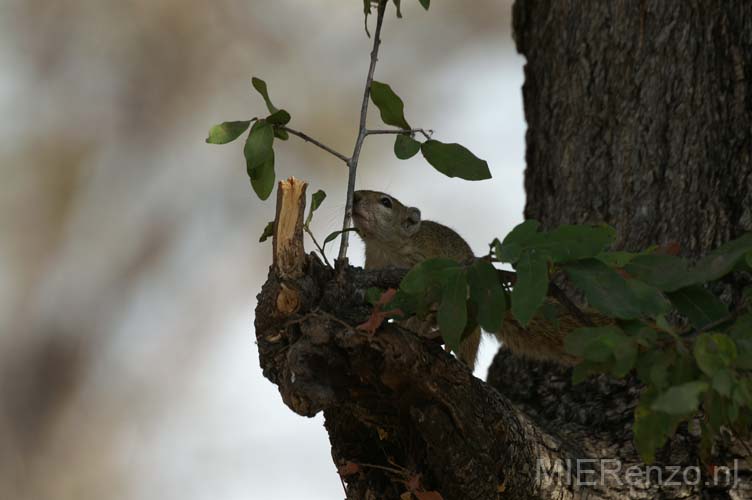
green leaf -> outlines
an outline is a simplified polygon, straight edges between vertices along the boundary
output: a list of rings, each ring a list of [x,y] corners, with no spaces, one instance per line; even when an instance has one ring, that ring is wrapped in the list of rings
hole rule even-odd
[[[740,369],[747,370],[752,370],[752,340],[734,340],[737,347],[738,354],[735,366]]]
[[[553,262],[558,263],[598,256],[607,246],[612,244],[616,235],[615,229],[607,225],[594,226],[578,225],[563,225],[547,233],[540,233],[532,240],[531,245],[535,248],[544,251],[550,255]]]
[[[467,309],[466,305],[467,289],[466,271],[462,267],[447,268],[440,272],[440,281],[442,286],[441,301],[438,309],[437,320],[442,337],[447,345],[456,353],[467,321]]]
[[[675,353],[658,350],[653,350],[640,354],[636,364],[637,373],[639,378],[644,384],[653,386],[658,390],[664,389],[669,385],[668,374],[670,366],[674,363]]]
[[[616,234],[614,229],[607,225],[592,226],[580,225],[562,225],[549,232],[538,232],[539,223],[534,220],[528,220],[517,226],[504,240],[502,244],[501,260],[514,263],[518,259],[521,252],[527,249],[534,249],[547,253],[554,263],[559,263],[593,257],[602,257],[604,248],[613,243]]]
[[[732,396],[734,402],[741,406],[752,407],[752,380],[748,377],[744,377],[733,387]]]
[[[752,313],[748,313],[739,317],[729,330],[729,334],[736,340],[752,340]]]
[[[478,310],[477,317],[478,322],[482,328],[489,332],[497,332],[501,327],[507,307],[505,293],[498,279],[496,270],[492,264],[486,261],[478,260],[468,268],[467,279],[469,284],[470,298],[477,306]]]
[[[745,258],[745,255],[752,250],[752,232],[745,234],[739,238],[728,242],[712,252],[707,256],[699,261],[693,268],[694,281],[689,284],[703,283],[716,280],[728,274],[741,259]]]
[[[625,270],[631,275],[664,291],[674,291],[692,285],[701,284],[716,280],[731,272],[734,268],[752,249],[752,233],[748,233],[737,239],[728,242],[698,261],[694,266],[690,266],[684,259],[675,256],[655,254],[638,256],[625,266]]]
[[[650,407],[655,411],[659,411],[673,415],[687,415],[697,410],[702,395],[708,388],[708,383],[703,381],[694,381],[672,387],[658,396]]]
[[[727,414],[728,400],[720,396],[716,389],[716,393],[708,392],[703,403],[703,409],[707,417],[709,423],[713,428],[718,429],[722,426],[727,424]]]
[[[692,285],[667,294],[668,297],[680,314],[687,317],[691,323],[695,328],[700,329],[721,319],[727,317],[729,313],[727,307],[709,291],[700,285]]]
[[[393,2],[396,8],[397,12],[397,16],[398,18],[402,18],[401,7],[401,0],[393,0]]]
[[[372,101],[380,111],[381,117],[385,124],[395,126],[404,129],[411,129],[404,116],[404,104],[400,97],[396,95],[389,85],[376,81],[372,81],[370,96]]]
[[[357,232],[357,228],[347,228],[349,229],[335,231],[329,234],[325,239],[322,245],[322,250],[324,250],[325,249],[327,244],[335,239],[342,234],[348,232]]]
[[[663,314],[668,314],[671,310],[671,304],[667,298],[659,291],[655,288],[635,279],[628,279],[626,283],[631,292],[640,304],[643,313],[653,317]]]
[[[259,242],[265,242],[269,237],[273,236],[274,228],[274,221],[271,221],[267,223],[259,240]]]
[[[548,255],[532,250],[528,250],[523,253],[516,266],[517,278],[511,297],[512,302],[511,309],[514,316],[521,325],[525,328],[545,299],[549,284],[548,267]]]
[[[424,7],[425,10],[428,10],[430,6],[430,0],[419,0],[420,4]]]
[[[517,262],[521,255],[523,249],[527,247],[529,243],[535,239],[540,223],[536,220],[526,220],[515,227],[504,239],[500,247],[496,247],[496,256],[499,260],[513,264]]]
[[[668,372],[669,382],[670,385],[678,385],[693,381],[697,379],[702,375],[691,353],[687,351],[683,352],[677,349],[672,369]]]
[[[625,271],[635,278],[655,287],[663,291],[673,291],[683,287],[689,280],[689,265],[686,260],[676,256],[655,254],[637,256],[624,266]]]
[[[715,391],[723,396],[730,397],[734,383],[733,373],[729,370],[725,369],[721,369],[716,371],[712,378],[712,386]]]
[[[291,120],[291,116],[286,110],[282,109],[275,112],[268,116],[266,119],[267,122],[274,125],[284,126]]]
[[[206,142],[212,144],[226,144],[238,138],[250,125],[250,120],[246,121],[238,121],[224,122],[218,125],[213,126],[210,130]]]
[[[584,292],[589,304],[607,315],[622,319],[633,319],[649,316],[654,316],[665,311],[668,303],[657,290],[635,280],[625,280],[622,276],[599,260],[595,259],[587,259],[562,266],[576,286]]]
[[[615,267],[619,268],[623,267],[633,259],[641,254],[622,251],[616,251],[612,252],[602,252],[594,257],[600,260],[611,267]]]
[[[263,200],[267,199],[273,189],[275,180],[274,163],[274,153],[272,148],[274,136],[272,126],[267,123],[263,120],[259,120],[252,128],[244,147],[244,154],[246,159],[247,171],[250,178],[252,186],[259,198]]]
[[[652,463],[655,459],[655,452],[662,447],[670,436],[674,433],[676,425],[676,418],[666,414],[653,412],[646,408],[642,404],[635,409],[635,417],[633,429],[634,439],[635,445],[642,459],[646,463]]]
[[[742,290],[742,294],[740,306],[752,306],[752,286],[747,286]]]
[[[311,198],[311,204],[307,218],[304,225],[308,226],[312,220],[313,214],[319,207],[326,197],[326,193],[322,190],[319,190],[313,194]]]
[[[275,182],[274,154],[273,149],[270,155],[264,163],[258,166],[251,172],[250,177],[251,184],[258,197],[262,200],[266,200],[273,190]]]
[[[598,363],[594,363],[589,361],[584,361],[573,367],[572,373],[572,384],[575,385],[580,383],[587,379],[590,376],[594,374],[599,373],[602,365]]]
[[[401,290],[397,290],[395,297],[387,304],[381,307],[383,311],[397,310],[398,308],[402,313],[402,317],[408,317],[415,314],[418,308],[417,297],[408,294]]]
[[[729,330],[729,333],[736,345],[738,353],[736,365],[739,369],[752,370],[752,314],[748,313],[739,317]]]
[[[698,337],[694,346],[694,356],[700,369],[706,374],[711,377],[718,371],[732,366],[737,357],[737,350],[735,344],[728,335],[719,333],[703,334]]]
[[[603,327],[580,328],[567,335],[564,344],[566,351],[587,361],[595,363],[608,363],[609,370],[617,377],[623,377],[633,368],[637,355],[637,351],[634,340],[624,334],[619,327],[611,325]]]
[[[619,323],[624,332],[634,339],[637,344],[648,349],[655,345],[657,338],[657,332],[642,322],[637,320],[620,321]]]
[[[406,160],[414,156],[421,149],[421,143],[406,134],[398,134],[395,141],[394,147],[394,151],[397,158],[402,160]]]
[[[274,136],[279,139],[285,141],[289,139],[289,135],[287,131],[275,125],[274,130]]]
[[[446,269],[459,267],[458,263],[450,259],[437,258],[428,259],[416,265],[405,275],[400,284],[400,289],[406,293],[415,295],[424,293],[432,284],[438,282],[440,272]]]
[[[637,359],[638,353],[637,345],[634,339],[625,336],[620,339],[620,341],[615,347],[613,352],[614,358],[614,363],[610,366],[610,371],[613,376],[618,378],[622,378],[629,374],[634,367]]]
[[[458,177],[467,180],[483,180],[491,178],[487,162],[478,158],[474,154],[464,147],[456,143],[446,144],[432,139],[425,142],[421,145],[421,151],[428,162],[438,171],[449,177]]]
[[[267,123],[263,120],[259,120],[253,126],[244,146],[244,152],[249,176],[254,169],[264,164],[272,156],[274,135],[273,134],[272,126]]]
[[[563,307],[560,303],[552,301],[544,301],[540,309],[541,314],[545,320],[552,324],[554,329],[558,330],[560,326],[560,316],[562,316],[562,313],[567,314]]]
[[[264,100],[266,104],[268,111],[272,114],[276,113],[278,110],[272,103],[269,97],[267,86],[266,82],[256,77],[252,77],[252,86],[260,93]]]

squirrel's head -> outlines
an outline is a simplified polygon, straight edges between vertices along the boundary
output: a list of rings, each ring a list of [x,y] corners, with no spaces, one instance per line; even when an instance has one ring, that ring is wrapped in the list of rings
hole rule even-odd
[[[376,240],[386,243],[393,242],[403,242],[414,235],[420,229],[421,217],[420,210],[414,207],[407,207],[395,198],[385,193],[365,190],[354,192],[353,219],[354,225],[358,230],[365,242]]]

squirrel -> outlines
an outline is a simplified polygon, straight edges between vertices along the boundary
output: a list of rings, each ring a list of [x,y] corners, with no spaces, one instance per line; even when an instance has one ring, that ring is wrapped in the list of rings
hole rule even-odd
[[[421,219],[421,213],[418,208],[406,206],[391,195],[377,191],[359,190],[354,193],[353,222],[365,244],[365,269],[398,268],[410,268],[426,259],[435,258],[446,258],[461,262],[471,262],[475,257],[468,243],[455,231],[439,223]],[[580,360],[564,350],[564,339],[569,332],[585,325],[566,311],[554,299],[547,299],[548,303],[557,308],[557,322],[552,322],[539,316],[532,319],[526,328],[521,327],[508,310],[499,332],[492,332],[512,353],[538,360],[548,360],[570,367]],[[457,355],[470,369],[474,369],[480,340],[480,327],[461,342]],[[603,324],[602,318],[595,318],[594,324]]]

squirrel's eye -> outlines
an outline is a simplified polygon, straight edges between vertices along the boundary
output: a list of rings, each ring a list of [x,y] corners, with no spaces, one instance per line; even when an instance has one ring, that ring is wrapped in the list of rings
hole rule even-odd
[[[382,197],[384,198],[381,198],[380,203],[387,208],[391,209],[392,207],[392,200],[386,197]]]

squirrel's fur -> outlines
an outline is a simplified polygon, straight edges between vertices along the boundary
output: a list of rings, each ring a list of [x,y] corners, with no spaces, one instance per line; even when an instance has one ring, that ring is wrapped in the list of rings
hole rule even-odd
[[[354,224],[365,244],[365,269],[396,268],[410,268],[426,259],[435,258],[446,258],[465,263],[471,262],[475,257],[467,242],[453,230],[436,222],[421,220],[420,209],[406,206],[389,194],[373,191],[357,191],[354,198],[353,215]],[[533,359],[554,361],[560,364],[571,365],[577,363],[577,358],[564,351],[564,337],[574,329],[584,326],[581,322],[552,299],[547,299],[551,305],[557,308],[557,321],[552,321],[536,316],[524,329],[508,311],[499,332],[492,332],[513,352]],[[472,369],[475,364],[480,338],[480,328],[464,339],[459,348],[458,357]],[[591,315],[591,319],[595,325],[607,324],[609,320],[598,315]]]

